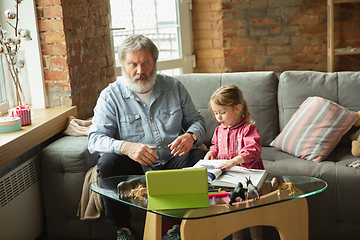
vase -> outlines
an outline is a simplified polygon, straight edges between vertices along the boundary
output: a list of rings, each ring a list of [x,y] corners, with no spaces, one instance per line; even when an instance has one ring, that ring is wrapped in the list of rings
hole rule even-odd
[[[7,71],[5,71],[6,87],[6,93],[8,102],[10,108],[16,107],[22,105],[31,105],[30,85],[29,82],[26,65],[24,51],[18,51],[11,61],[14,64],[7,64]]]

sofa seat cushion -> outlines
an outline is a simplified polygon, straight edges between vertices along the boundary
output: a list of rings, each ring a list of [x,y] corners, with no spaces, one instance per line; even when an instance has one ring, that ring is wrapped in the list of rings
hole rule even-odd
[[[263,152],[262,158],[264,163],[265,169],[274,176],[306,176],[319,178],[327,182],[328,186],[325,191],[313,196],[307,197],[309,209],[309,222],[310,226],[320,222],[325,223],[329,223],[338,221],[338,213],[335,211],[329,211],[329,209],[337,209],[338,205],[336,186],[335,167],[333,162],[326,162],[316,163],[309,161],[305,161],[301,159],[277,149],[273,148]],[[274,156],[274,161],[269,161],[265,160],[271,155]]]
[[[360,209],[353,205],[353,199],[360,199],[360,191],[357,191],[356,186],[360,186],[360,170],[346,166],[354,161],[360,159],[351,155],[350,147],[336,147],[327,158],[320,163],[316,163],[309,161],[305,161],[292,155],[272,147],[263,147],[262,156],[265,168],[273,175],[297,175],[315,177],[323,180],[327,182],[328,186],[325,191],[315,195],[307,197],[309,209],[309,218],[310,230],[315,228],[312,226],[331,224],[335,222],[343,224],[347,226],[353,225],[355,228],[359,226],[358,219],[360,213]]]
[[[339,215],[339,221],[341,221],[357,225],[359,224],[360,209],[353,204],[353,199],[360,199],[360,191],[358,191],[358,186],[360,186],[360,169],[353,168],[348,166],[353,162],[360,159],[359,158],[352,156],[349,147],[336,147],[333,151],[323,162],[330,163],[334,165],[335,170],[336,186],[337,192],[336,196],[338,201]]]

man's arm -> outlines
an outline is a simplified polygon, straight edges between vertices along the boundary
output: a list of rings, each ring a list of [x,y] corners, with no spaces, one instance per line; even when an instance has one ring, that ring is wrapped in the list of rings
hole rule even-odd
[[[199,111],[196,109],[188,92],[183,85],[179,81],[179,89],[181,100],[183,114],[183,118],[182,122],[183,126],[183,129],[187,129],[185,133],[181,135],[172,142],[169,146],[172,151],[171,153],[175,156],[179,155],[180,156],[185,155],[192,147],[194,143],[198,146],[202,144],[205,138],[205,133],[206,131],[205,126],[205,122],[204,118],[200,115]],[[191,136],[195,134],[196,137]]]
[[[120,148],[124,141],[115,139],[116,132],[118,131],[117,126],[117,121],[116,114],[113,108],[106,101],[102,93],[101,94],[94,109],[94,117],[93,117],[88,136],[88,149],[91,154],[96,152],[103,153],[113,153],[120,154]]]

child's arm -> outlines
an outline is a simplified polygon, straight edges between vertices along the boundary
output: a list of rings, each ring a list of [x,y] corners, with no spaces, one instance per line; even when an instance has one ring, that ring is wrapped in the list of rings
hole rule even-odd
[[[213,151],[208,151],[204,158],[206,160],[212,160],[216,158],[216,153]]]
[[[211,160],[216,159],[218,152],[218,127],[217,127],[214,132],[211,142],[214,145],[210,146],[210,151],[205,155],[204,159],[207,160]]]
[[[263,164],[261,158],[261,151],[262,149],[261,144],[261,140],[258,128],[255,125],[251,124],[249,126],[248,124],[246,131],[243,132],[243,139],[242,137],[243,144],[241,149],[238,154],[243,157],[244,163],[242,166],[250,169],[251,168],[264,169]]]

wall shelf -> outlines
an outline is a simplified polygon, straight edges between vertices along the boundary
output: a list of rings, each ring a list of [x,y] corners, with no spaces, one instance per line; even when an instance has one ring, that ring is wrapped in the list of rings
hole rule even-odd
[[[335,4],[360,2],[360,0],[327,0],[327,71],[330,72],[334,72],[334,60],[335,56],[342,56],[353,61],[358,62],[360,63],[360,61],[352,57],[354,55],[360,55],[360,48],[341,48],[335,49],[334,46],[334,12]]]

